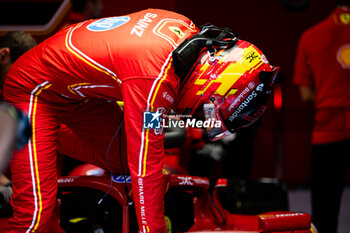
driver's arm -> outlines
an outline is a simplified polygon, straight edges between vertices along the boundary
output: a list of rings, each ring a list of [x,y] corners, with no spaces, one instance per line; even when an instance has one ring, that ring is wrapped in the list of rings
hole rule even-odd
[[[159,111],[164,110],[168,113],[172,104],[161,95],[165,92],[174,96],[174,88],[164,79],[134,79],[123,82],[122,89],[124,104],[124,110],[125,128],[127,141],[128,163],[131,175],[134,200],[139,227],[142,232],[166,232],[164,217],[164,189],[162,169],[164,152],[164,133],[154,129],[147,129],[143,128],[143,115],[145,111]]]

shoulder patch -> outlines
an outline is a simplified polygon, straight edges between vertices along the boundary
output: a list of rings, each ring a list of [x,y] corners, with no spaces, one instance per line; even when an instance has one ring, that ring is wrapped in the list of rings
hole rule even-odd
[[[349,69],[350,67],[350,44],[345,44],[338,49],[337,54],[337,60],[342,67],[342,68],[347,69]]]
[[[130,17],[126,16],[123,16],[119,17],[110,17],[101,19],[93,22],[88,25],[87,26],[86,28],[91,31],[98,32],[110,30],[121,26],[130,21]]]

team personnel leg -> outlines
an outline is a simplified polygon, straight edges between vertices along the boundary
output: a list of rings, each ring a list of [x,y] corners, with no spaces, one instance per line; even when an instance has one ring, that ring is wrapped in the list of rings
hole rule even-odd
[[[350,157],[349,145],[350,140],[329,144],[313,146],[312,157],[312,171],[311,180],[312,202],[312,217],[316,227],[320,233],[324,233],[337,232],[338,218],[342,193],[345,185],[345,179]]]

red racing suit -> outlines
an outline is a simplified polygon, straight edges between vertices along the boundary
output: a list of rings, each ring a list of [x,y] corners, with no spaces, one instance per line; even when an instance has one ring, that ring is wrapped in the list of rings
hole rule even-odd
[[[149,129],[143,126],[144,112],[166,112],[170,110],[179,88],[179,80],[175,73],[172,61],[172,52],[182,41],[198,32],[191,20],[179,14],[162,10],[150,9],[127,15],[86,21],[66,28],[37,46],[17,60],[8,74],[4,87],[4,99],[28,113],[32,124],[33,134],[28,146],[14,154],[11,164],[14,194],[12,200],[14,214],[10,222],[11,232],[44,232],[54,207],[57,189],[56,160],[56,153],[60,124],[65,124],[72,132],[65,138],[65,130],[59,135],[66,139],[58,145],[81,160],[91,162],[114,172],[120,172],[120,164],[118,154],[123,152],[123,136],[119,132],[124,130],[127,143],[128,164],[132,180],[133,195],[140,232],[166,232],[163,211],[164,192],[162,171],[164,134],[161,129]],[[81,141],[86,141],[86,149],[93,148],[96,152],[86,154],[72,146],[73,134]],[[124,101],[124,115],[118,106],[114,101]],[[118,143],[112,143],[113,138]],[[114,138],[117,131],[119,136]]]

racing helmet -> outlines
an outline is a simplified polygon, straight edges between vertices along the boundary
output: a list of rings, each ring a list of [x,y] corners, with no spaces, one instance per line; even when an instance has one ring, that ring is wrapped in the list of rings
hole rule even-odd
[[[249,126],[257,120],[262,114],[266,108],[279,67],[274,67],[270,65],[265,55],[254,45],[246,41],[237,39],[234,44],[229,45],[224,48],[213,50],[202,49],[201,53],[181,85],[175,104],[175,111],[180,114],[191,116],[195,118],[201,117],[206,120],[213,120],[221,122],[220,127],[207,127],[206,129],[210,140],[214,141],[223,137],[231,134],[237,129]]]

